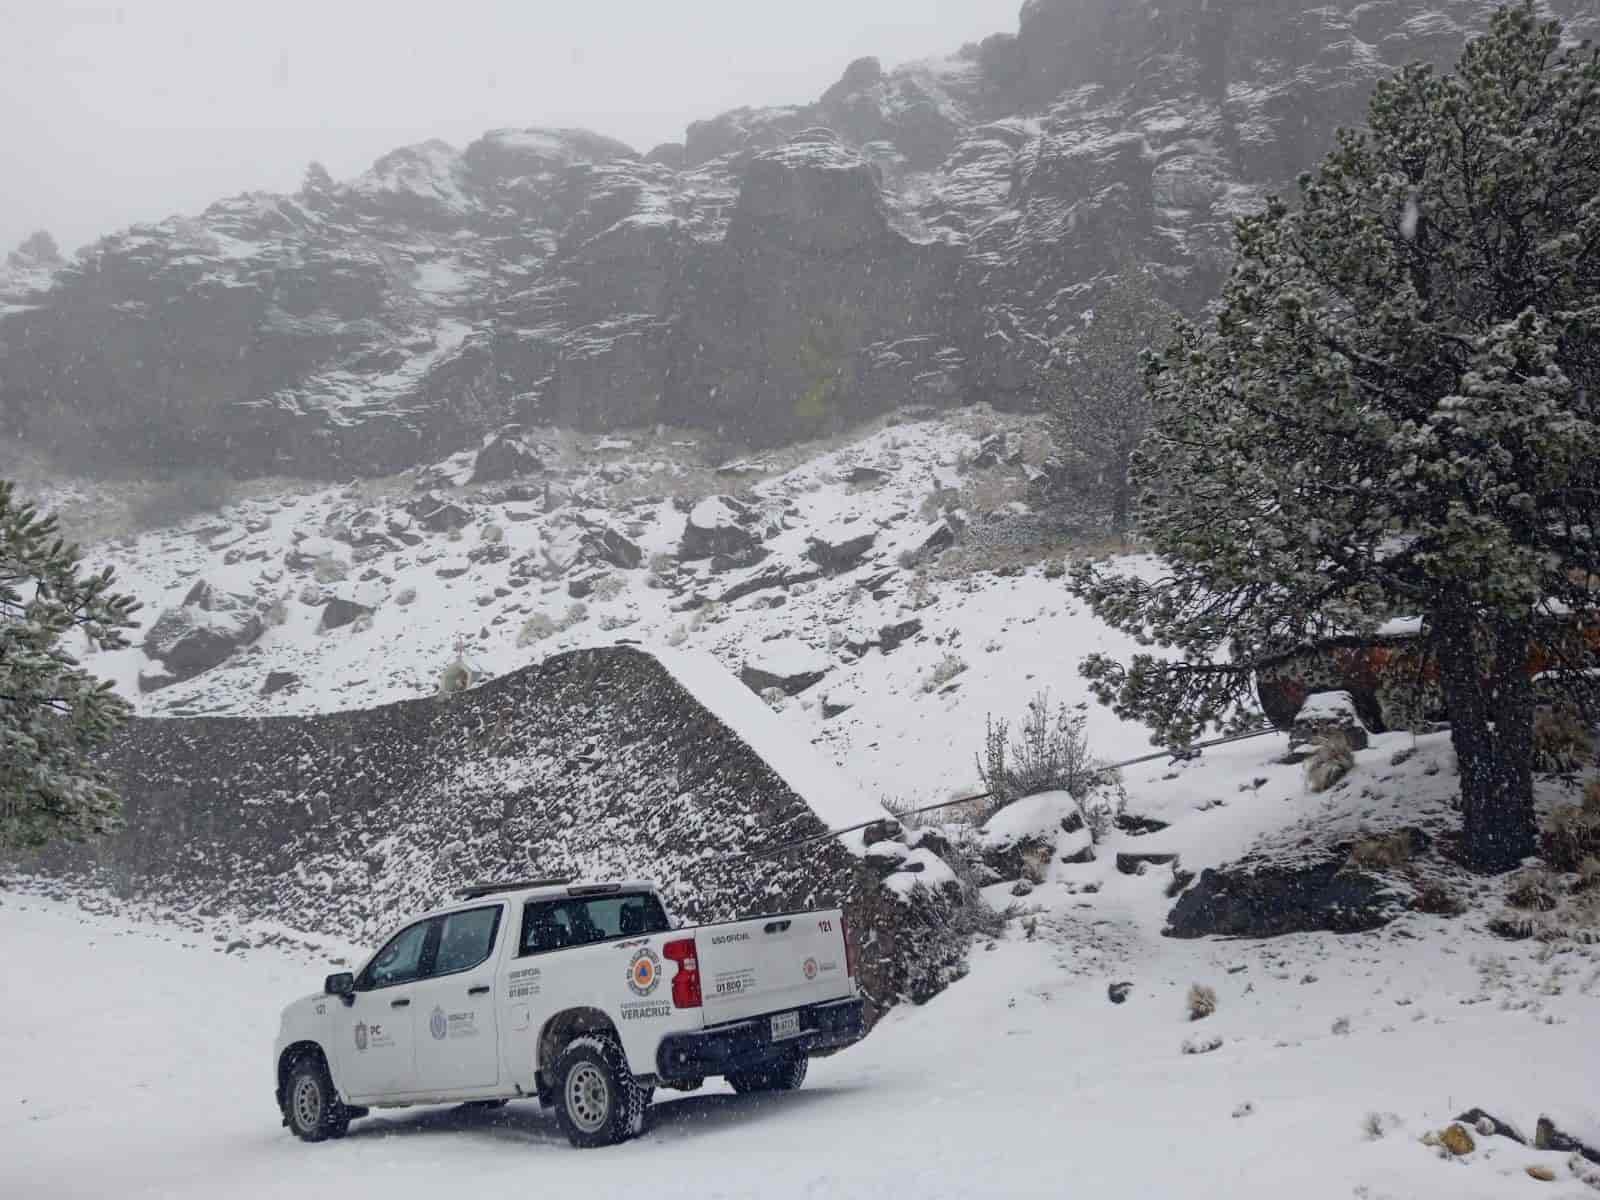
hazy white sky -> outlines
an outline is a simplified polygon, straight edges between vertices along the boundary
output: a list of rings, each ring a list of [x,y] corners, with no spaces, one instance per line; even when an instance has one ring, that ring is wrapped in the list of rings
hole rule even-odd
[[[0,0],[0,255],[35,228],[49,228],[67,250],[136,220],[198,210],[214,198],[250,189],[292,190],[310,159],[322,160],[338,179],[354,175],[392,147],[437,136],[461,147],[489,127],[540,124],[586,126],[646,150],[660,141],[681,140],[685,124],[735,106],[811,101],[854,59],[872,53],[889,65],[955,49],[996,31],[1016,30],[1017,0],[121,0]]]

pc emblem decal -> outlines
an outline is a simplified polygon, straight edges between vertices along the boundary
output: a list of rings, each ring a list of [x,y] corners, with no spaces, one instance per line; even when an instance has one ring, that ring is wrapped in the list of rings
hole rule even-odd
[[[651,994],[659,984],[661,973],[661,960],[651,948],[645,947],[636,952],[631,958],[628,970],[628,984],[634,994],[642,997]]]

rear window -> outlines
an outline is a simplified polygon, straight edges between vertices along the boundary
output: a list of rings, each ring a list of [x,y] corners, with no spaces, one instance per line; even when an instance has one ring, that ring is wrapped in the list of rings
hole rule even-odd
[[[627,937],[640,936],[668,931],[670,926],[665,912],[656,896],[649,893],[528,902],[525,906],[519,952],[524,955]]]

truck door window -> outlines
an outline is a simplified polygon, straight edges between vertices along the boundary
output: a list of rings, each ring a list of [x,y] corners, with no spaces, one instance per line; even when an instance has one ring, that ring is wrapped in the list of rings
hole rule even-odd
[[[438,976],[467,970],[480,964],[488,958],[493,947],[502,909],[499,905],[448,914],[442,918],[442,929],[431,975]]]
[[[357,983],[358,990],[367,990],[411,982],[420,977],[428,935],[438,919],[431,919],[414,924],[393,936],[364,969]]]

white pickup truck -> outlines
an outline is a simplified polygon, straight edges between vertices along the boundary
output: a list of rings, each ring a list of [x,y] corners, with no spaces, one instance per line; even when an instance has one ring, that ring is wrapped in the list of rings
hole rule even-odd
[[[285,1008],[274,1050],[275,1091],[285,1125],[306,1142],[339,1136],[371,1107],[463,1102],[493,1106],[529,1097],[554,1108],[570,1141],[581,1148],[612,1144],[638,1132],[656,1085],[691,1091],[711,1076],[724,1076],[737,1092],[796,1089],[804,1078],[809,1054],[850,1044],[865,1035],[863,1007],[855,980],[854,948],[841,910],[778,914],[707,926],[674,929],[655,886],[644,882],[588,884],[544,882],[467,887],[457,903],[407,922],[357,971],[328,975],[322,991]]]

